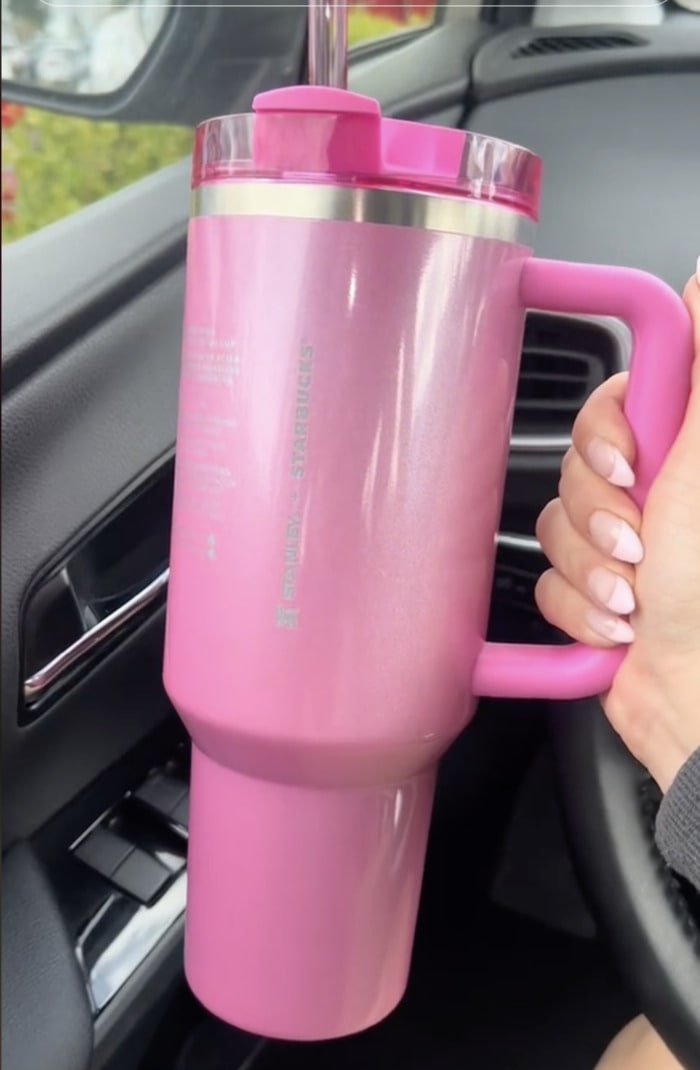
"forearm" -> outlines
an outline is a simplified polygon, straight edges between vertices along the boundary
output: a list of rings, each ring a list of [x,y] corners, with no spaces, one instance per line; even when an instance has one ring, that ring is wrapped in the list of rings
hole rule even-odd
[[[656,820],[656,839],[660,850],[670,867],[686,879],[700,891],[700,746],[683,765],[663,798]]]

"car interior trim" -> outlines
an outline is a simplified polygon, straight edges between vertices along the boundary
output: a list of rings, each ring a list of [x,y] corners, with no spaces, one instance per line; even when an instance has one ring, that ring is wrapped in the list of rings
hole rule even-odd
[[[496,545],[500,549],[523,551],[527,553],[541,554],[542,550],[538,539],[533,536],[524,535],[501,531],[496,534]]]
[[[111,613],[85,632],[79,638],[24,681],[23,690],[25,702],[29,705],[38,701],[72,669],[91,656],[105,643],[138,617],[144,615],[165,591],[167,587],[169,571],[166,567],[158,576]]]

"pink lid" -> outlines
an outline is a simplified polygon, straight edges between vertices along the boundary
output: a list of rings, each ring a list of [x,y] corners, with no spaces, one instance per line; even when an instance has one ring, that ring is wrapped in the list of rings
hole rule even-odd
[[[196,132],[193,165],[193,188],[209,182],[257,178],[297,181],[331,181],[335,183],[438,192],[501,203],[538,219],[542,168],[540,157],[519,146],[477,133],[382,117],[377,101],[345,90],[319,86],[302,86],[268,91],[255,97],[252,114],[215,117],[199,125]]]

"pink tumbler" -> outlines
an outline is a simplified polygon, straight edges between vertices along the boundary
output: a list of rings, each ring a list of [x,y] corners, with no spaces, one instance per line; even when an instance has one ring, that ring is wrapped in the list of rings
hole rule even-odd
[[[526,308],[616,316],[628,322],[635,340],[627,409],[638,439],[638,492],[642,497],[679,430],[689,392],[692,347],[689,319],[680,299],[661,282],[638,271],[532,259],[531,247],[540,194],[541,161],[525,149],[475,134],[382,118],[377,102],[340,89],[304,87],[271,91],[255,99],[254,114],[214,118],[197,129],[189,238],[164,684],[193,741],[185,965],[193,992],[218,1017],[254,1033],[293,1039],[327,1039],[367,1028],[390,1012],[405,992],[438,759],[473,716],[478,695],[577,699],[608,686],[623,654],[585,649],[491,645],[484,639]]]

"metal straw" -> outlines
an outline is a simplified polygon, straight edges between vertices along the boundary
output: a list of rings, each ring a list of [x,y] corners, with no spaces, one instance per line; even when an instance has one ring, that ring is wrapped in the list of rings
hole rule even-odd
[[[308,64],[309,84],[347,89],[347,0],[308,0]]]

